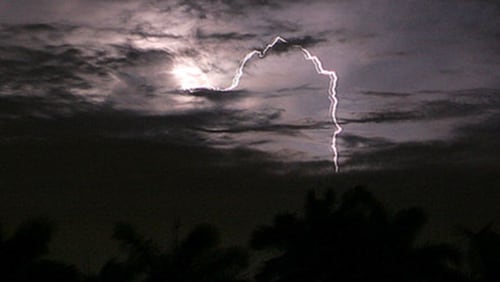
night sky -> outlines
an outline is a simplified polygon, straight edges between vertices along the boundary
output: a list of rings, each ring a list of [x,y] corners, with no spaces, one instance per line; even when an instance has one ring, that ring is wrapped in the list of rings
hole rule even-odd
[[[331,187],[341,191],[358,184],[365,185],[391,207],[423,206],[431,219],[425,236],[442,240],[452,239],[457,225],[478,228],[488,223],[500,224],[500,149],[500,4],[496,0],[332,1],[278,1],[70,0],[0,0],[0,221],[11,227],[27,218],[44,214],[60,225],[53,252],[80,265],[98,266],[114,248],[110,238],[114,222],[128,221],[153,238],[165,238],[177,218],[186,226],[202,222],[216,223],[228,242],[244,242],[255,225],[268,222],[278,211],[300,209],[306,189]],[[334,128],[329,115],[328,78],[317,74],[313,66],[296,50],[281,43],[264,58],[250,60],[239,85],[235,90],[190,92],[184,88],[212,87],[221,88],[229,86],[242,58],[253,49],[262,49],[278,35],[304,47],[320,58],[325,69],[334,70],[339,77],[337,118],[344,131],[337,136],[340,172],[334,173],[330,143]]]

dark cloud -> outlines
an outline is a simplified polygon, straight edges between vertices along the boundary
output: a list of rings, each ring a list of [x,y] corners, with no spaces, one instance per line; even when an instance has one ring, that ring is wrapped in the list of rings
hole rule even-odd
[[[410,110],[406,109],[387,111],[379,111],[363,115],[361,119],[353,120],[345,119],[346,123],[354,122],[383,123],[398,122],[403,124],[421,121],[426,122],[454,119],[466,119],[466,123],[454,123],[451,129],[452,133],[443,139],[432,139],[425,141],[396,141],[371,137],[351,136],[345,131],[341,136],[341,146],[345,160],[343,164],[344,168],[414,170],[434,167],[452,169],[475,169],[479,167],[492,168],[497,166],[498,157],[495,152],[495,148],[499,146],[498,140],[500,107],[500,93],[498,89],[479,88],[473,89],[450,91],[422,91],[418,93],[404,93],[398,94],[381,92],[384,99],[406,99],[415,95],[423,95],[422,100]],[[426,97],[431,100],[426,101]]]
[[[496,6],[499,12],[500,10],[500,2],[497,0],[464,0],[462,1],[469,2],[477,2],[491,4],[492,6]]]
[[[317,122],[315,123],[293,124],[258,124],[245,126],[245,125],[234,126],[229,128],[220,127],[211,129],[212,128],[197,128],[197,130],[210,133],[235,133],[258,132],[268,132],[276,134],[294,136],[303,136],[301,130],[322,129],[327,129],[331,127],[331,123],[323,122]]]
[[[356,150],[344,164],[347,167],[376,167],[380,169],[418,169],[434,167],[441,167],[454,168],[461,167],[465,169],[475,169],[480,167],[489,168],[497,167],[498,157],[496,153],[496,149],[500,144],[500,111],[494,114],[474,121],[454,129],[455,135],[447,140],[441,140],[422,142],[406,142],[398,143],[382,139],[368,139],[346,136],[346,145],[353,148],[359,141],[365,150]]]
[[[201,29],[197,29],[195,35],[197,39],[202,40],[214,40],[218,41],[235,40],[245,40],[254,38],[258,35],[251,33],[240,33],[236,32],[216,33],[218,32],[210,33],[206,32]]]
[[[30,32],[34,33],[43,32],[53,32],[57,30],[57,29],[54,25],[45,23],[33,23],[31,24],[9,25],[5,24],[1,25],[0,24],[2,31],[9,31],[13,33],[22,32]]]
[[[286,92],[305,91],[317,91],[322,89],[323,88],[311,86],[308,82],[307,84],[303,84],[295,87],[285,87],[277,90],[275,91],[279,93],[282,92]]]
[[[442,98],[437,98],[430,96],[429,100],[417,102],[413,105],[407,105],[412,109],[381,109],[374,112],[359,114],[357,118],[344,118],[343,121],[350,123],[369,123],[394,122],[411,121],[436,120],[450,118],[478,117],[488,113],[500,111],[500,89],[477,88],[479,89],[472,89],[452,91],[421,91],[420,94],[414,93],[380,92],[369,91],[361,92],[363,95],[399,99],[411,99],[411,96],[420,95],[434,95],[438,94]]]
[[[342,134],[342,140],[347,143],[348,147],[377,147],[384,146],[388,144],[393,144],[391,143],[387,139],[379,138],[369,138],[361,136],[345,133],[346,134]]]
[[[238,134],[253,133],[269,133],[281,135],[298,136],[305,130],[330,128],[331,124],[326,122],[303,121],[299,123],[289,124],[279,123],[283,110],[270,107],[258,110],[235,110],[223,105],[241,98],[242,94],[230,93],[231,99],[221,97],[217,101],[218,107],[202,110],[195,110],[172,114],[153,114],[123,109],[111,101],[104,103],[90,103],[83,97],[79,97],[66,92],[60,92],[54,91],[42,96],[17,96],[13,95],[0,97],[0,140],[24,140],[35,139],[52,140],[96,137],[101,138],[123,138],[152,140],[162,140],[162,142],[209,147],[213,145],[229,144],[233,147],[243,146],[238,141]],[[255,136],[255,142],[268,142],[265,135],[260,137]],[[226,134],[227,141],[219,137],[221,133]],[[218,95],[222,93],[210,93]]]
[[[207,99],[221,103],[227,102],[233,100],[237,100],[249,95],[248,91],[242,90],[229,90],[231,91],[224,90],[220,90],[208,88],[196,88],[183,91],[185,95],[192,96],[202,97]]]
[[[118,69],[125,67],[145,67],[158,64],[163,64],[167,65],[171,63],[173,58],[172,54],[164,50],[152,49],[141,49],[128,45],[118,45],[114,47],[118,54],[113,57],[107,58],[102,63],[108,66],[112,66],[113,68]]]
[[[263,31],[263,35],[268,37],[272,36],[276,36],[277,34],[281,34],[285,33],[286,34],[299,32],[301,28],[299,23],[287,20],[282,19],[278,20],[271,17],[264,19],[262,24],[257,25],[258,29]]]
[[[322,42],[326,42],[327,40],[324,38],[316,38],[312,36],[308,35],[301,37],[295,37],[287,38],[287,40],[288,44],[293,45],[299,45],[305,48],[310,47]]]
[[[484,118],[479,121],[463,125],[455,129],[457,135],[457,139],[461,142],[469,144],[468,150],[463,149],[465,154],[470,149],[472,151],[483,151],[483,154],[476,155],[481,158],[485,157],[491,159],[493,163],[498,156],[494,153],[500,144],[500,112],[497,111],[493,114]]]
[[[100,32],[123,32],[122,30],[106,29],[92,29],[88,27],[77,27],[69,25],[49,24],[26,24],[21,25],[3,25],[0,31],[0,36],[5,36],[11,40],[0,43],[0,91],[4,94],[27,95],[45,95],[50,98],[53,93],[64,93],[68,95],[72,94],[85,99],[107,101],[117,89],[126,89],[125,84],[132,88],[138,89],[137,94],[144,93],[150,95],[157,92],[158,82],[168,85],[170,79],[162,73],[172,65],[173,59],[173,54],[163,49],[155,48],[141,48],[126,41],[107,44],[106,39]],[[94,38],[74,39],[83,36],[87,36],[89,32],[98,35]]]
[[[381,149],[377,149],[370,151],[364,150],[358,153],[352,154],[350,159],[343,164],[347,167],[371,167],[375,169],[417,169],[421,167],[438,166],[446,165],[460,159],[458,155],[464,147],[461,145],[451,145],[447,143],[438,141],[423,143],[417,142],[396,143]],[[453,163],[453,165],[458,165],[458,163]]]
[[[380,112],[375,112],[359,115],[362,117],[351,119],[347,118],[343,118],[342,121],[346,123],[372,123],[393,122],[408,121],[415,120],[419,118],[419,114],[415,111],[401,111],[392,110],[388,111]]]
[[[444,99],[436,100],[423,103],[417,111],[421,113],[421,117],[425,119],[436,119],[454,117],[461,117],[476,116],[487,113],[500,111],[500,89],[493,89],[479,88],[477,89],[472,89],[453,91],[448,91]]]
[[[252,11],[256,9],[267,8],[277,9],[281,7],[283,3],[281,1],[273,0],[237,0],[233,1],[225,0],[214,0],[202,2],[193,0],[182,0],[178,1],[178,5],[183,8],[185,12],[196,16],[202,19],[206,18],[208,14],[220,15],[221,13],[233,15],[245,15],[249,10]],[[298,1],[290,1],[290,3],[296,2]]]
[[[23,92],[26,88],[33,87],[37,87],[33,90],[39,90],[57,87],[87,89],[92,85],[87,81],[81,75],[99,76],[105,73],[103,69],[89,62],[83,57],[83,53],[78,49],[68,46],[48,47],[44,49],[39,49],[16,46],[0,46],[0,54],[2,54],[0,61],[0,84],[5,91],[6,88]]]
[[[296,37],[286,38],[284,39],[288,42],[286,43],[281,42],[274,46],[272,50],[272,52],[281,53],[287,52],[296,48],[296,46],[299,46],[304,48],[308,48],[316,45],[323,42],[326,42],[326,39],[322,38],[317,38],[310,35],[308,35],[301,37]]]
[[[26,119],[32,121],[37,118],[43,118],[52,119],[60,117],[71,116],[77,114],[95,110],[99,108],[99,106],[89,102],[83,97],[76,96],[62,90],[54,90],[45,92],[44,95],[6,95],[0,97],[0,117],[4,122],[9,120],[14,121],[20,119]],[[3,125],[7,126],[8,124]]]
[[[386,97],[392,98],[393,97],[406,97],[411,95],[411,93],[390,92],[373,91],[361,91],[361,94],[369,96]]]

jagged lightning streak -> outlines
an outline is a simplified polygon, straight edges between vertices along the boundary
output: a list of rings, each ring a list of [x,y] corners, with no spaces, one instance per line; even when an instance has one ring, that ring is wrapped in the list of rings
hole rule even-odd
[[[230,86],[226,88],[220,89],[222,91],[229,91],[235,89],[239,84],[241,78],[243,74],[243,71],[247,63],[256,55],[260,58],[264,58],[269,50],[279,43],[279,42],[288,43],[286,40],[279,36],[278,36],[269,44],[261,51],[259,50],[254,50],[247,54],[241,62],[239,67],[237,70]]]
[[[334,166],[335,172],[339,171],[337,143],[337,135],[343,131],[337,119],[337,113],[338,101],[336,89],[337,87],[338,77],[335,71],[331,70],[325,70],[320,59],[316,56],[312,55],[310,51],[300,45],[295,45],[291,46],[298,49],[302,52],[305,59],[312,62],[317,73],[329,77],[329,82],[328,95],[330,102],[330,106],[329,111],[331,120],[335,128],[332,137],[330,147],[333,154],[332,159]],[[262,50],[254,50],[248,53],[241,62],[233,78],[231,85],[225,88],[209,87],[207,89],[224,92],[233,90],[238,87],[241,78],[244,72],[244,69],[248,62],[256,55],[260,58],[264,58],[267,54],[276,44],[281,43],[290,44],[287,40],[280,36],[278,36]],[[193,89],[185,89],[189,91],[195,90]]]
[[[341,133],[342,129],[337,119],[336,115],[338,104],[338,100],[336,91],[338,78],[335,71],[327,70],[323,69],[322,63],[317,56],[312,55],[308,50],[298,45],[293,45],[302,51],[306,60],[312,61],[318,74],[325,75],[329,77],[330,83],[329,81],[328,95],[330,102],[330,110],[329,108],[330,117],[335,128],[333,133],[331,142],[330,146],[333,153],[333,160],[335,172],[339,172],[338,156],[338,152],[336,144],[337,135]]]

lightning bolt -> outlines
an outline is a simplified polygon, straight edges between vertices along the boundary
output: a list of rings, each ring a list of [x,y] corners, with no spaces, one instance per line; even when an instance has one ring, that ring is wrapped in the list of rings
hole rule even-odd
[[[313,64],[317,73],[329,77],[328,97],[330,101],[329,113],[334,129],[330,145],[333,156],[332,157],[335,172],[339,172],[340,168],[338,162],[337,136],[343,131],[337,119],[338,98],[337,97],[337,87],[338,77],[335,71],[324,69],[321,60],[304,47],[296,44],[291,46],[300,50],[306,60],[311,61]],[[290,44],[287,40],[280,36],[278,36],[262,50],[254,50],[246,54],[246,55],[241,62],[233,78],[231,85],[225,88],[209,87],[206,89],[217,91],[225,92],[233,90],[238,87],[241,79],[244,73],[244,69],[247,64],[254,56],[258,56],[260,58],[264,58],[271,49],[279,43]],[[184,89],[193,92],[197,89]]]
[[[335,71],[330,70],[326,70],[323,68],[321,60],[316,56],[312,55],[308,50],[298,45],[294,45],[294,47],[299,48],[302,52],[305,58],[313,63],[318,74],[328,76],[329,80],[328,97],[330,101],[330,106],[329,111],[331,120],[334,126],[334,130],[332,136],[330,147],[333,154],[332,158],[334,166],[335,172],[339,172],[338,156],[338,152],[336,144],[337,135],[342,132],[342,128],[339,123],[337,119],[336,114],[338,106],[338,101],[336,88],[337,88],[338,77]]]

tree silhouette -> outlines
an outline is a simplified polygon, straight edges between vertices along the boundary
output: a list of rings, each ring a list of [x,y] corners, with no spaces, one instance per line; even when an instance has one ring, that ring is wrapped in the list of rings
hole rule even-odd
[[[456,249],[446,244],[416,244],[417,238],[426,220],[423,211],[415,207],[391,213],[365,189],[358,187],[348,191],[338,200],[331,189],[319,198],[313,191],[307,194],[304,211],[300,213],[286,213],[275,216],[273,224],[256,228],[252,235],[251,246],[255,249],[265,251],[274,250],[272,258],[264,261],[255,278],[257,282],[336,281],[356,282],[361,281],[407,281],[411,282],[446,281],[495,282],[500,280],[500,235],[488,226],[477,232],[464,231],[468,244],[466,260],[467,271],[460,271],[459,254]],[[84,276],[74,266],[48,259],[49,244],[54,230],[53,225],[46,219],[40,218],[24,222],[11,234],[4,233],[0,224],[0,281],[15,282],[61,281],[70,282],[82,281],[91,282],[239,282],[247,281],[249,257],[246,249],[237,247],[221,247],[218,231],[212,225],[200,225],[191,230],[183,239],[174,236],[172,245],[167,248],[162,248],[137,233],[131,225],[122,223],[115,225],[113,236],[124,251],[124,257],[110,259],[97,274]]]
[[[474,232],[466,230],[465,234],[468,240],[468,259],[471,272],[471,275],[475,281],[487,282],[500,281],[500,234],[494,231],[491,226],[487,226],[477,232]]]
[[[451,267],[458,259],[458,253],[448,245],[440,244],[429,244],[416,247],[415,240],[419,231],[425,222],[425,217],[421,209],[413,208],[390,214],[371,194],[361,187],[357,187],[344,194],[340,204],[336,203],[334,193],[329,189],[323,198],[317,198],[313,192],[308,193],[304,214],[300,216],[289,213],[276,216],[272,225],[259,227],[252,235],[251,246],[258,250],[278,250],[280,254],[266,261],[256,277],[258,282],[329,281],[457,281],[463,278]]]
[[[143,238],[128,224],[118,224],[115,228],[113,238],[118,240],[127,253],[127,257],[123,261],[111,260],[103,267],[98,276],[92,280],[97,281],[109,282],[118,281],[145,281],[149,282],[164,281],[175,281],[232,282],[245,281],[240,277],[248,264],[248,255],[245,249],[235,247],[227,248],[218,247],[219,243],[219,235],[215,228],[209,225],[199,225],[190,232],[185,239],[166,250],[162,250],[151,241]]]
[[[48,253],[48,245],[52,236],[53,230],[52,224],[46,219],[39,218],[28,221],[20,225],[12,236],[8,237],[0,231],[0,280],[12,282],[59,281],[78,281],[79,277],[78,272],[75,267],[44,258]]]

